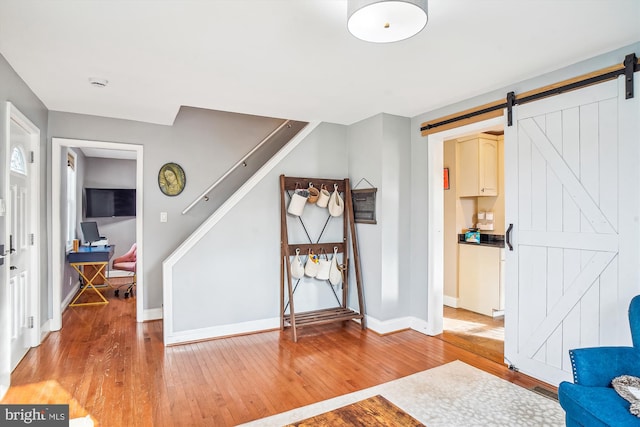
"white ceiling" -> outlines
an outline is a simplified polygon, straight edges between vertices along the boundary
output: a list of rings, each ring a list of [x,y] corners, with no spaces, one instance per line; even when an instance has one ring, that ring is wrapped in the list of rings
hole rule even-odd
[[[640,40],[640,0],[429,0],[429,23],[420,35],[395,44],[372,44],[352,38],[346,27],[347,0],[0,0],[0,52],[49,109],[171,125],[181,105],[306,121],[314,120],[350,124],[381,112],[410,117],[518,82],[629,44]],[[91,77],[110,80],[106,88],[94,88],[87,82]]]

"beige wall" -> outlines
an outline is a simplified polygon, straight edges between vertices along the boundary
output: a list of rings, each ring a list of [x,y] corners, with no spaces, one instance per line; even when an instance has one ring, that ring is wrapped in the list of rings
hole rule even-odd
[[[449,140],[444,142],[443,149],[443,164],[444,168],[449,168],[450,190],[444,190],[444,252],[443,256],[444,262],[444,283],[443,292],[445,297],[457,298],[457,267],[458,253],[457,236],[458,232],[457,216],[456,179],[456,173],[455,140]]]

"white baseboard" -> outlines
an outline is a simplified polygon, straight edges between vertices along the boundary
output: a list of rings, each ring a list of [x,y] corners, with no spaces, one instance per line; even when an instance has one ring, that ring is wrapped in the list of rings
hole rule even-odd
[[[424,320],[411,316],[381,321],[370,316],[367,316],[367,327],[375,332],[383,335],[408,329],[412,329],[421,333],[428,335],[435,335],[430,329],[428,323]]]
[[[71,292],[69,292],[69,293],[62,302],[61,307],[61,312],[65,312],[64,311],[68,306],[71,302],[74,297],[78,292],[80,288],[80,283],[78,280],[74,285]]]
[[[165,337],[165,346],[170,345],[174,345],[244,334],[256,333],[280,328],[280,318],[266,319],[211,327],[174,333]],[[435,335],[430,329],[428,323],[424,320],[409,316],[400,318],[381,321],[370,316],[366,316],[367,324],[367,328],[379,334],[383,335],[408,329],[412,329],[426,335]],[[162,309],[153,309],[148,312],[159,311],[161,317]],[[360,323],[357,319],[356,322]]]
[[[41,325],[40,330],[39,344],[40,343],[42,343],[52,330],[51,327],[52,327],[52,323],[51,319],[48,319],[45,323]]]
[[[367,327],[377,333],[382,334],[386,334],[406,329],[410,329],[412,325],[412,317],[404,317],[400,318],[381,321],[368,315],[366,317],[367,323]]]
[[[143,313],[143,317],[142,322],[146,321],[159,320],[163,318],[163,312],[162,308],[156,308],[152,309],[145,309]]]
[[[261,332],[280,328],[280,318],[273,318],[271,319],[266,319],[212,327],[186,331],[176,332],[165,336],[164,346],[212,339],[244,334]]]
[[[428,322],[424,320],[420,319],[414,317],[413,319],[412,317],[412,324],[411,329],[429,336],[437,335],[437,334],[441,332],[434,332]]]
[[[443,298],[443,304],[449,307],[456,308],[458,308],[458,298],[448,296],[444,295]]]

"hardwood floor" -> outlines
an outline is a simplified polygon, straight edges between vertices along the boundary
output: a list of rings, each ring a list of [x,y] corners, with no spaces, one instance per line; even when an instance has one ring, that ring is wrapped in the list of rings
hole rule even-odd
[[[447,363],[457,359],[527,388],[538,386],[554,388],[526,376],[509,370],[504,366],[433,337],[409,330],[381,336],[371,331],[363,331],[353,322],[305,328],[300,333],[298,343],[293,343],[288,330],[267,332],[170,347],[163,347],[161,321],[135,324],[135,298],[117,299],[111,296],[109,305],[69,308],[63,313],[63,330],[49,335],[38,348],[31,349],[12,375],[12,385],[3,402],[43,403],[32,400],[43,398],[24,390],[29,384],[54,380],[65,391],[102,426],[231,426],[379,384]]]
[[[487,358],[500,364],[504,364],[504,317],[494,318],[463,309],[444,306],[444,332],[436,337],[445,341]]]

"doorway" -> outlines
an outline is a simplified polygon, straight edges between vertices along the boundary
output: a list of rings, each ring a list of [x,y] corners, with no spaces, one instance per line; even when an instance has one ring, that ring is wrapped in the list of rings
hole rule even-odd
[[[444,194],[442,188],[444,161],[444,141],[484,132],[500,130],[504,127],[504,117],[491,119],[428,135],[427,142],[429,165],[428,187],[429,213],[428,235],[433,236],[430,240],[433,245],[430,251],[429,262],[430,279],[434,285],[429,287],[428,296],[429,306],[427,318],[431,333],[462,347],[501,363],[503,354],[500,350],[502,343],[496,338],[504,335],[503,319],[495,319],[484,316],[479,317],[473,312],[445,306],[457,306],[456,302],[447,297],[444,292],[445,274],[445,249],[446,239],[452,239],[445,232]]]
[[[137,262],[137,271],[143,271],[143,232],[142,228],[143,208],[143,147],[139,145],[110,142],[80,140],[60,138],[52,138],[52,246],[51,250],[52,258],[52,285],[53,305],[52,330],[59,330],[62,326],[62,287],[63,269],[66,261],[63,242],[64,236],[60,226],[62,222],[61,213],[61,188],[63,168],[66,163],[66,149],[71,148],[82,150],[103,150],[111,153],[113,157],[117,157],[118,153],[127,153],[132,154],[136,161],[136,237],[138,257]],[[137,278],[136,291],[136,320],[141,323],[144,319],[144,275],[140,274]]]
[[[444,257],[443,332],[439,338],[500,363],[504,363],[504,239],[505,233],[504,132],[500,127],[471,135],[446,139],[443,148],[443,165],[449,177],[444,187]]]

